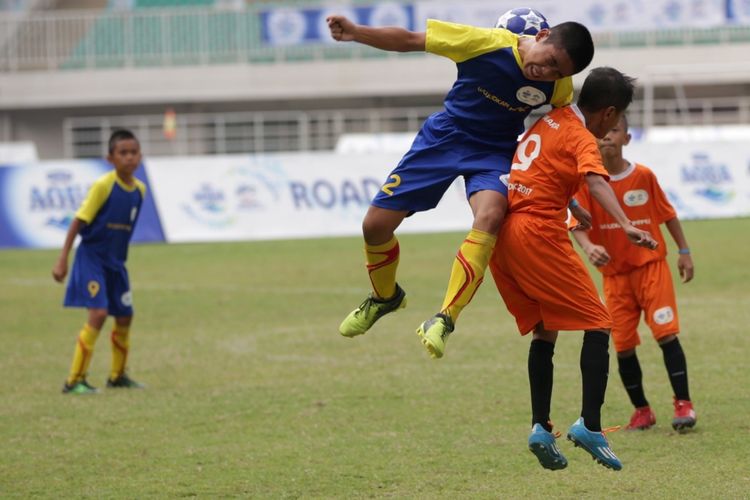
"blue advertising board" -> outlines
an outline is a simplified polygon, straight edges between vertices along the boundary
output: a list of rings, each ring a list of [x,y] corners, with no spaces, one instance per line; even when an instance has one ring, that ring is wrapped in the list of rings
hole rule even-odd
[[[112,166],[103,160],[76,160],[72,161],[56,161],[0,166],[0,248],[23,247],[32,248],[62,247],[70,223],[93,181],[111,170]],[[149,188],[132,238],[132,242],[152,242],[165,241],[163,232]],[[142,165],[136,172],[136,176],[150,188],[146,168]]]
[[[410,30],[414,30],[414,6],[408,5],[386,2],[370,6],[351,7],[343,6],[335,9],[327,8],[292,8],[286,7],[267,10],[260,13],[260,17],[262,32],[261,37],[264,44],[275,46],[296,45],[300,44],[333,42],[328,28],[326,19],[329,15],[336,14],[343,15],[358,24],[373,26],[399,26]]]

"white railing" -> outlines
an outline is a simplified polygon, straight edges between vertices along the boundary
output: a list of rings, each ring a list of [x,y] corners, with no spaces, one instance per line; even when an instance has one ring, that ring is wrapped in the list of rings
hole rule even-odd
[[[439,108],[432,107],[411,108],[351,109],[286,112],[204,113],[176,114],[176,136],[168,140],[163,133],[164,115],[148,115],[83,117],[69,118],[64,121],[64,153],[66,158],[102,157],[106,155],[107,140],[113,129],[122,127],[132,129],[140,139],[145,153],[150,156],[173,155],[193,155],[290,151],[310,151],[333,150],[341,135],[361,133],[386,134],[403,132],[416,133],[424,119]],[[649,126],[681,126],[739,124],[750,124],[750,97],[727,97],[723,98],[676,100],[672,99],[654,100],[652,107],[644,105],[644,101],[634,101],[629,111],[629,121],[634,129]],[[646,113],[653,113],[650,119]],[[529,121],[536,119],[533,115]]]
[[[384,53],[359,44],[322,44],[280,47],[266,46],[261,39],[260,13],[267,5],[250,4],[245,9],[195,8],[125,11],[54,11],[34,12],[33,17],[18,13],[0,13],[0,72],[39,70],[83,70],[124,67],[295,62],[301,60],[316,60],[337,58],[396,57],[400,55]],[[646,32],[595,33],[595,42],[598,47],[649,47],[667,45],[750,43],[750,26],[725,26],[720,28],[663,30]]]

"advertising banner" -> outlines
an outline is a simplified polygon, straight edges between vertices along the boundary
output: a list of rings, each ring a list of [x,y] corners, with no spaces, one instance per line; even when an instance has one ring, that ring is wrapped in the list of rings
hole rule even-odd
[[[75,160],[71,161],[53,161],[0,166],[0,244],[0,248],[19,247],[45,248],[62,246],[70,223],[93,181],[113,168],[105,160]],[[141,166],[135,175],[149,186],[149,191],[145,200],[132,238],[133,242],[163,241],[163,235],[155,207],[145,169]]]
[[[261,38],[264,44],[274,46],[296,45],[310,43],[335,43],[330,34],[326,19],[329,15],[336,14],[345,16],[356,23],[372,26],[397,26],[414,30],[413,9],[412,5],[393,2],[383,2],[369,6],[355,7],[349,6],[306,8],[283,7],[260,12]]]
[[[744,25],[750,25],[750,0],[728,0],[729,17],[731,22]]]
[[[148,166],[138,170],[138,176],[150,186],[132,241],[204,242],[361,235],[361,223],[372,199],[382,187],[397,186],[388,175],[400,159],[401,153],[339,154],[327,152],[193,157],[157,157],[148,160]],[[634,143],[625,148],[624,157],[652,168],[681,219],[706,219],[750,216],[750,148],[746,142],[694,142],[678,144]],[[73,216],[94,180],[112,168],[103,161],[75,161],[43,162],[0,167],[0,248],[19,247],[60,247]],[[471,227],[472,217],[465,195],[463,180],[458,178],[447,191],[437,208],[406,218],[399,229],[399,233],[418,232],[465,231]]]
[[[401,155],[339,155],[332,153],[309,153],[305,154],[283,154],[171,158],[155,158],[149,161],[149,174],[153,183],[155,198],[167,241],[172,242],[244,240],[352,235],[361,235],[361,222],[371,201],[399,160]],[[472,217],[464,192],[463,180],[457,180],[446,193],[438,208],[405,220],[399,232],[430,232],[470,229]]]
[[[744,143],[705,142],[680,144],[678,148],[673,144],[658,144],[640,143],[627,146],[623,151],[625,158],[645,165],[653,170],[670,201],[674,206],[680,218],[687,219],[709,219],[729,217],[750,216],[750,147]]]
[[[358,24],[374,26],[398,26],[417,31],[425,30],[426,20],[430,18],[482,27],[492,27],[499,16],[508,10],[527,5],[512,0],[447,2],[440,0],[425,0],[410,2],[374,2],[370,5],[356,6],[338,6],[307,8],[281,7],[260,12],[261,37],[264,44],[273,46],[315,43],[333,43],[325,19],[329,14],[342,14]],[[533,7],[544,15],[551,25],[566,21],[577,21],[586,25],[592,32],[615,31],[644,31],[674,28],[710,28],[734,22],[750,22],[750,0],[713,0],[694,0],[686,1],[664,0],[633,0],[612,2],[607,0],[579,0],[575,2],[561,2],[557,0],[534,0]]]

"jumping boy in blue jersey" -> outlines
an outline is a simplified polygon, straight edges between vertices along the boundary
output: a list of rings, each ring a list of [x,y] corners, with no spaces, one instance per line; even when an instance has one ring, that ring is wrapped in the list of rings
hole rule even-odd
[[[115,316],[115,324],[111,335],[112,349],[112,368],[105,386],[113,388],[139,388],[143,386],[130,378],[125,371],[129,347],[129,332],[133,317],[132,298],[127,270],[125,266],[129,244],[146,191],[145,185],[133,176],[141,161],[140,145],[135,136],[128,130],[119,130],[110,135],[108,161],[114,166],[114,170],[98,179],[92,186],[70,225],[61,254],[52,271],[53,279],[62,283],[68,273],[68,258],[76,236],[81,234],[81,241],[76,251],[73,268],[68,282],[64,303],[65,307],[84,307],[88,309],[88,320],[78,335],[71,370],[61,392],[75,394],[92,394],[98,391],[86,381],[87,371],[99,333],[108,315]]]
[[[399,244],[394,232],[407,215],[434,208],[457,176],[464,176],[467,196],[474,218],[472,228],[456,254],[447,290],[440,312],[420,325],[417,331],[432,358],[443,357],[446,342],[462,309],[469,303],[481,283],[507,208],[507,178],[519,135],[524,131],[524,120],[532,110],[546,104],[558,107],[571,103],[573,88],[570,76],[583,70],[591,61],[594,51],[591,35],[582,24],[568,22],[540,32],[536,37],[519,36],[502,29],[485,29],[428,19],[426,32],[415,32],[395,27],[369,27],[355,24],[343,16],[330,16],[327,21],[333,38],[339,41],[356,41],[379,49],[404,52],[425,51],[447,57],[457,63],[458,77],[444,101],[445,110],[428,117],[409,150],[374,199],[363,221],[366,260],[373,291],[367,299],[344,319],[339,328],[341,334],[350,338],[365,333],[380,317],[405,306],[405,291],[395,282],[399,258]],[[575,209],[574,214],[585,222],[587,215]]]

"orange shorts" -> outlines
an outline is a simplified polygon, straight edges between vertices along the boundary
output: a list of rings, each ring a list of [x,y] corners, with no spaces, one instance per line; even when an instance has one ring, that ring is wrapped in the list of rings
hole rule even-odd
[[[602,302],[590,275],[572,245],[564,222],[523,214],[510,214],[503,224],[489,266],[498,289],[510,313],[515,317],[521,335],[528,334],[540,321],[549,330],[580,330],[609,329],[612,325],[611,316]]]
[[[641,344],[637,329],[642,313],[656,340],[679,332],[679,326],[674,288],[671,273],[665,259],[658,259],[627,273],[604,276],[604,292],[607,305],[612,315],[614,323],[612,335],[616,352],[626,351]]]

